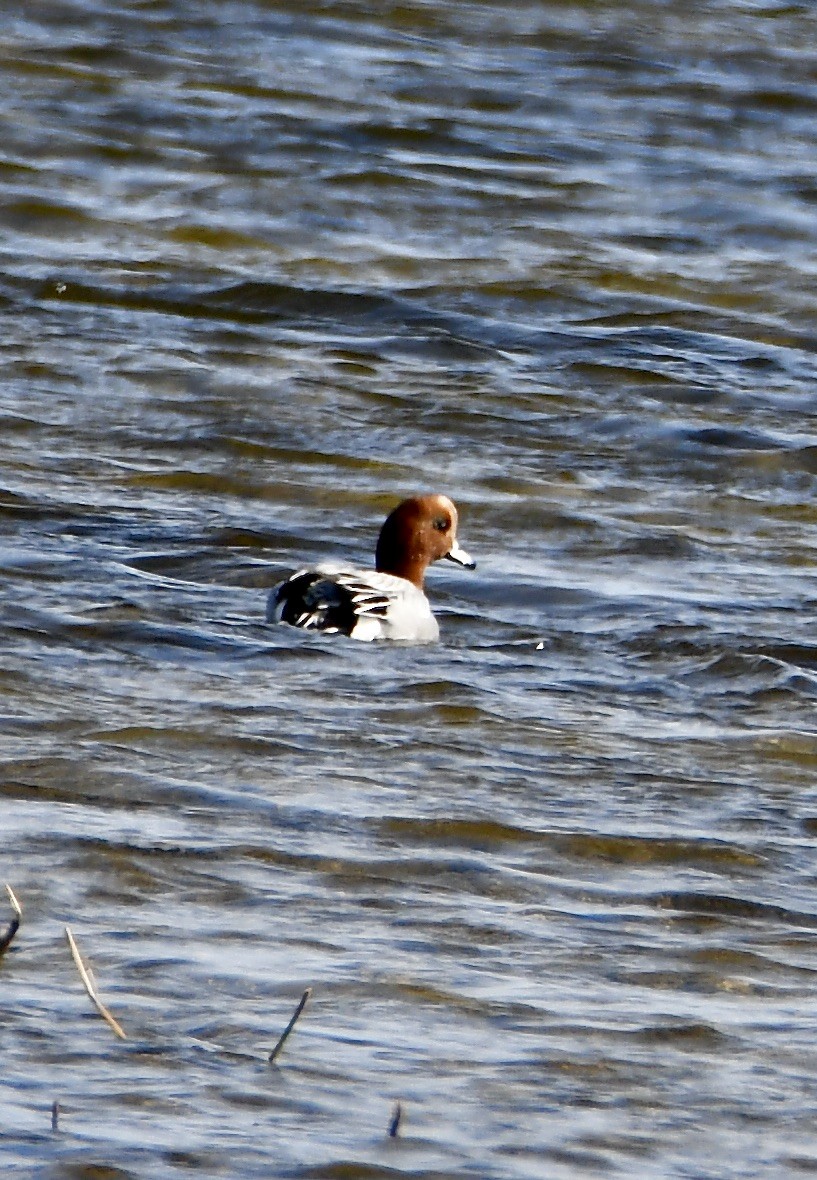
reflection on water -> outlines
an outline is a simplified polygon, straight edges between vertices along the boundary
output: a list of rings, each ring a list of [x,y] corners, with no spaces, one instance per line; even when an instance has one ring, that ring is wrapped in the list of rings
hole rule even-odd
[[[0,31],[3,71],[0,555],[2,872],[24,904],[23,926],[0,964],[5,1169],[20,1176],[395,1176],[777,1175],[815,1171],[814,870],[817,662],[811,565],[817,535],[814,298],[815,15],[807,4],[729,3],[356,5],[243,2],[122,6],[66,0],[7,15]],[[284,573],[321,556],[368,562],[385,512],[414,490],[444,491],[457,501],[476,573],[433,568],[427,584],[444,636],[434,647],[360,645],[263,625],[266,592]],[[90,1007],[64,943],[67,922],[94,966],[100,991],[130,1036],[120,1045]],[[266,1059],[305,987],[314,995],[274,1069]],[[396,1099],[405,1111],[398,1138],[386,1134]]]

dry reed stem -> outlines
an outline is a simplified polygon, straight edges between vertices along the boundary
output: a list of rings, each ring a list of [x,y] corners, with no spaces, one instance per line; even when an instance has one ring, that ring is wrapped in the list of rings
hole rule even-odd
[[[19,928],[22,916],[22,909],[10,885],[6,883],[5,887],[15,915],[14,917],[0,934],[0,955],[7,950],[14,938]]]
[[[101,1000],[98,994],[95,982],[92,975],[83,962],[70,928],[66,925],[65,932],[73,958],[88,995],[100,1015],[106,1021],[117,1037],[121,1039],[127,1039],[125,1032]]]
[[[305,1007],[311,995],[312,989],[308,987],[304,992],[289,1022],[269,1056],[269,1061],[271,1064],[275,1062]]]

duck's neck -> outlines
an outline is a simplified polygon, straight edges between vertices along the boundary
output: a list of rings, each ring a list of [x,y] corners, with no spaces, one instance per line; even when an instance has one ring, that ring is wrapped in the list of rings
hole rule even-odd
[[[401,554],[399,560],[390,560],[388,556],[381,558],[379,549],[376,564],[376,569],[381,572],[402,578],[410,582],[422,591],[424,587],[424,577],[427,566],[422,557],[416,556],[413,560],[410,554]]]
[[[420,548],[407,548],[391,535],[381,533],[376,550],[376,569],[381,572],[402,578],[410,582],[422,591],[424,587],[424,578],[427,565],[427,557]]]

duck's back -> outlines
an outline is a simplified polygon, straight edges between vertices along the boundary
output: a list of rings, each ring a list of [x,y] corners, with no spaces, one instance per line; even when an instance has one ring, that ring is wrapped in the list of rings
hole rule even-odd
[[[311,570],[300,570],[270,592],[267,611],[267,622],[283,622],[305,629],[345,635],[365,641],[383,638],[428,643],[439,638],[439,629],[425,594],[406,579],[377,571],[366,571],[323,564]]]

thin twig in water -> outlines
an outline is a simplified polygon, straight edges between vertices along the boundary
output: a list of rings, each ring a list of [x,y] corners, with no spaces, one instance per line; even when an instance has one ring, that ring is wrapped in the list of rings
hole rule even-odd
[[[397,1137],[402,1117],[402,1108],[401,1104],[398,1100],[394,1106],[391,1119],[389,1124],[388,1133],[389,1137],[393,1138]]]
[[[15,915],[14,917],[0,933],[0,955],[9,947],[15,936],[19,928],[22,915],[22,909],[10,885],[8,883],[5,887]]]
[[[59,1129],[59,1120],[60,1108],[58,1100],[54,1100],[51,1111],[51,1128],[53,1132],[57,1132]]]
[[[87,993],[98,1012],[120,1039],[127,1039],[125,1032],[101,1000],[97,991],[95,981],[83,962],[76,943],[69,927],[65,926],[66,935],[73,958]]]
[[[281,1051],[284,1045],[306,1005],[311,995],[312,989],[308,987],[304,992],[289,1022],[269,1056],[269,1062],[274,1063]]]

